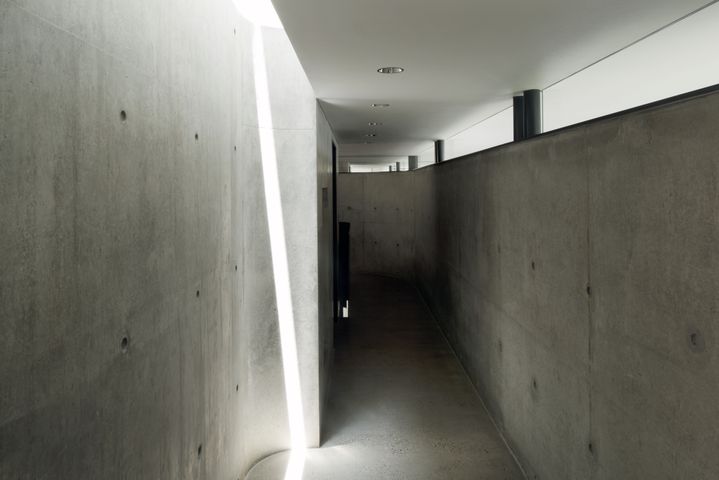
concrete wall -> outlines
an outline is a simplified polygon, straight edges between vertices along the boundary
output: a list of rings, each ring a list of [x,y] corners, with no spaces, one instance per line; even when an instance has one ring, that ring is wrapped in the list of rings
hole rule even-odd
[[[276,152],[285,235],[296,336],[307,442],[308,446],[319,446],[320,424],[320,378],[318,350],[319,328],[318,280],[320,275],[318,257],[319,226],[317,205],[318,185],[318,156],[317,109],[315,96],[287,36],[284,31],[270,28],[263,31],[264,44],[272,119],[272,135]],[[275,283],[271,273],[269,241],[258,236],[254,224],[245,228],[248,242],[254,245],[253,256],[258,253],[256,248],[264,248],[259,257],[265,259],[260,269],[246,280],[255,284],[255,279],[265,279],[265,286],[256,283],[257,295],[265,296]],[[276,304],[272,301],[251,312],[248,318],[265,321],[268,315],[276,326]],[[245,193],[261,184],[262,176],[248,178],[254,187],[244,186]],[[261,210],[265,204],[251,205],[248,215]],[[270,418],[263,404],[258,418]],[[268,398],[277,401],[275,396],[264,397],[263,402]],[[279,369],[279,364],[275,363],[273,368]],[[254,145],[252,141],[245,145]]]
[[[598,122],[492,150],[413,172],[415,184],[416,281],[500,428],[531,479],[718,479],[719,461],[713,453],[719,445],[716,428],[719,417],[719,396],[716,311],[719,306],[719,224],[716,213],[719,203],[719,135],[719,93]],[[371,182],[374,176],[355,176],[354,183]]]
[[[332,225],[333,218],[332,205],[333,192],[332,177],[332,147],[334,140],[333,134],[319,103],[317,107],[317,183],[318,187],[317,204],[319,236],[317,245],[319,278],[318,286],[319,324],[319,340],[320,406],[324,405],[329,388],[331,368],[334,356],[334,321],[332,308],[333,300]]]
[[[407,279],[412,279],[415,249],[414,218],[414,176],[406,172],[400,173],[344,174],[338,175],[338,221],[350,223],[350,267],[352,272],[381,273]]]
[[[277,150],[309,444],[317,445],[319,432],[318,305],[316,105],[314,95],[283,31],[268,29],[263,31],[274,125],[258,125],[252,54],[252,25],[238,15],[231,0],[90,1],[12,0],[0,2],[0,251],[0,478],[26,479],[143,478],[232,479],[241,478],[255,460],[289,445],[259,136],[260,128],[272,130]]]

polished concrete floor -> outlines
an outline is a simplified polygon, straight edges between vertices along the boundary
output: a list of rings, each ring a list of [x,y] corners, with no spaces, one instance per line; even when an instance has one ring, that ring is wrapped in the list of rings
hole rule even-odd
[[[492,480],[524,478],[498,434],[458,361],[415,289],[406,283],[395,279],[373,276],[359,276],[353,279],[350,318],[337,324],[335,365],[324,425],[322,448],[310,450],[287,473],[288,453],[275,455],[257,464],[246,478],[256,480],[423,479],[467,479]]]

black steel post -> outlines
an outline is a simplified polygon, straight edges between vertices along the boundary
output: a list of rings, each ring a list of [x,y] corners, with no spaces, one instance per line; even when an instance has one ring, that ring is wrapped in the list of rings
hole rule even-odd
[[[533,89],[525,91],[524,94],[525,138],[530,138],[540,134],[543,132],[542,90]]]
[[[513,97],[514,128],[514,141],[518,141],[522,140],[526,138],[525,127],[525,99],[523,95]]]
[[[440,163],[445,160],[444,159],[444,140],[436,140],[435,143],[435,163]]]
[[[417,156],[409,156],[408,159],[409,171],[414,170],[418,168],[418,163],[419,157]]]

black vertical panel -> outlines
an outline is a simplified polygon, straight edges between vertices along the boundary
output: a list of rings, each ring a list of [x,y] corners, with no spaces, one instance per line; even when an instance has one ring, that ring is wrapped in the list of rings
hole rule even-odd
[[[342,307],[346,306],[350,296],[350,223],[346,222],[339,222],[338,263],[339,268],[338,289],[339,304],[340,312]]]

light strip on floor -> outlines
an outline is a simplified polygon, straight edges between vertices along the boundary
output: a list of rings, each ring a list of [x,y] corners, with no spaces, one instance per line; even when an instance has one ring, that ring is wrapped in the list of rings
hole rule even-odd
[[[305,463],[305,449],[293,449],[290,454],[290,456],[285,473],[284,480],[302,480]]]
[[[265,57],[261,26],[255,24],[253,36],[253,60],[256,98],[266,206],[279,326],[286,399],[292,450],[303,452],[306,447],[306,440],[293,310],[280,187]],[[301,478],[302,470],[297,477],[295,468],[293,476],[288,478]],[[295,460],[303,460],[304,453]]]

